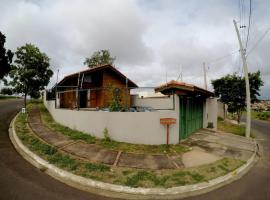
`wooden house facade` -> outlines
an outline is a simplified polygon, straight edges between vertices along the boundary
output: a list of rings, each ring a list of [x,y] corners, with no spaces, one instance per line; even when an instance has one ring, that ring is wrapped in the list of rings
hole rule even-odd
[[[104,108],[108,107],[112,99],[115,92],[119,93],[118,94],[121,105],[125,106],[130,107],[131,103],[130,93],[130,89],[138,87],[134,82],[129,79],[118,70],[114,67],[110,65],[102,65],[89,69],[72,74],[65,77],[57,84],[57,92],[59,100],[59,107],[62,108],[71,108],[71,109],[80,107],[81,108]]]

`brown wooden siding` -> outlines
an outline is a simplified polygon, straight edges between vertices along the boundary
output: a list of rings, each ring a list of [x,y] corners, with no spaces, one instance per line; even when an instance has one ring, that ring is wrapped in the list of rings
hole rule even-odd
[[[118,88],[122,91],[120,93],[122,106],[125,106],[126,104],[126,98],[127,100],[127,106],[130,106],[130,90],[128,89],[127,93],[126,90],[126,85],[115,76],[108,72],[104,72],[103,75],[103,87],[107,89],[104,89],[103,92],[102,96],[103,100],[103,105],[107,108],[112,100],[112,88]]]

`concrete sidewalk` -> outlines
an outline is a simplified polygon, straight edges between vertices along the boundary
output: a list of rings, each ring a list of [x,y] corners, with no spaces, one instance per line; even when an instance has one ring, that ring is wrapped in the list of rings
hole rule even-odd
[[[43,124],[40,116],[40,112],[37,106],[34,106],[28,117],[29,126],[37,136],[47,143],[66,153],[70,154],[84,160],[97,163],[103,163],[109,165],[134,168],[147,169],[172,169],[190,167],[194,167],[214,162],[225,157],[230,157],[247,161],[255,151],[256,146],[253,140],[242,137],[224,133],[218,133],[205,130],[202,130],[192,135],[182,143],[192,148],[192,150],[183,154],[167,155],[136,154],[132,153],[128,153],[106,149],[96,144],[88,144],[83,141],[71,139],[67,136],[57,132],[49,128],[44,124]]]

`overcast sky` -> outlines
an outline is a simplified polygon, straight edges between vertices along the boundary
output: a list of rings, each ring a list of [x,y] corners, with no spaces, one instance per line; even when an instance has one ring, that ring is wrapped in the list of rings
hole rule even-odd
[[[87,68],[83,64],[85,57],[89,56],[95,51],[102,49],[108,49],[116,59],[116,67],[140,86],[156,86],[172,79],[177,79],[182,71],[183,81],[203,87],[203,72],[202,63],[206,61],[208,85],[211,89],[210,81],[230,73],[242,74],[242,65],[238,51],[239,47],[233,23],[234,18],[240,24],[248,26],[249,0],[241,0],[245,4],[240,15],[239,0],[132,0],[30,0],[26,1],[12,0],[0,0],[0,31],[6,35],[7,42],[6,47],[14,51],[26,43],[31,43],[37,46],[51,58],[51,65],[55,74],[51,81],[50,86],[56,82],[56,72],[59,68],[59,80],[66,75]],[[269,32],[259,44],[248,54],[248,65],[251,72],[260,70],[265,84],[261,91],[262,98],[270,98],[270,34]],[[260,38],[270,26],[270,0],[253,0],[249,42],[246,51],[249,52]],[[243,28],[240,32],[246,42],[247,28]]]

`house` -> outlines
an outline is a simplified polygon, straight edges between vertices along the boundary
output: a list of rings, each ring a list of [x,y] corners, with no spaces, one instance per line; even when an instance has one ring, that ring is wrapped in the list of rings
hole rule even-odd
[[[208,104],[207,99],[215,94],[207,90],[201,88],[194,85],[176,81],[172,80],[172,81],[155,88],[155,91],[167,95],[171,95],[173,94],[178,96],[179,100],[179,123],[180,131],[179,129],[180,138],[187,138],[191,134],[202,128],[213,127],[215,122],[208,122],[204,124],[204,120],[206,122],[209,117],[209,109],[205,108]],[[205,113],[205,118],[204,116]]]
[[[86,70],[65,77],[57,86],[57,94],[58,98],[53,100],[44,99],[44,104],[57,122],[66,126],[92,135],[98,138],[104,138],[104,129],[108,130],[111,139],[118,141],[139,144],[147,144],[154,145],[167,143],[176,144],[202,128],[208,128],[214,130],[217,128],[217,100],[212,92],[190,84],[176,81],[172,81],[154,88],[155,92],[158,92],[164,95],[150,95],[149,92],[145,96],[133,95],[131,99],[130,90],[132,88],[140,90],[135,83],[132,82],[116,69],[108,64],[100,67]],[[93,108],[100,107],[107,107],[111,100],[113,95],[110,90],[112,86],[120,88],[121,102],[135,108],[153,108],[151,109],[137,109],[132,111],[120,112],[108,112],[102,109],[85,109],[90,111],[84,109],[59,109],[59,104],[61,108],[71,108],[76,106]],[[171,119],[173,123],[169,128],[169,135],[167,135],[167,127],[163,125],[165,119]]]
[[[103,108],[108,107],[115,93],[119,96],[120,103],[124,106],[130,106],[131,102],[130,97],[130,89],[138,87],[134,82],[129,79],[118,70],[111,65],[103,65],[93,68],[92,68],[69,75],[65,77],[57,84],[58,102],[58,107],[63,108]]]

